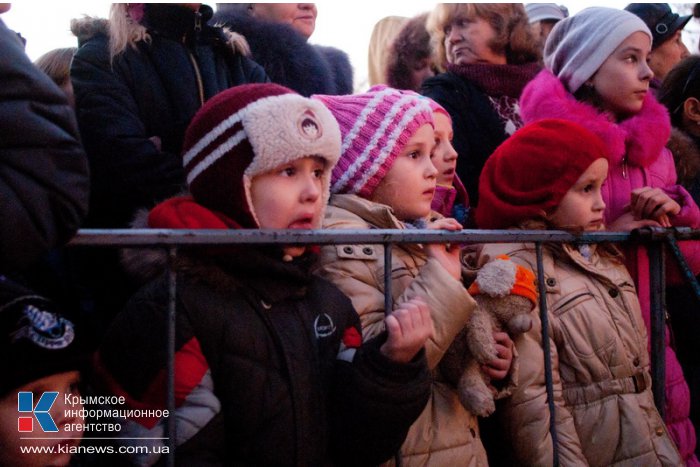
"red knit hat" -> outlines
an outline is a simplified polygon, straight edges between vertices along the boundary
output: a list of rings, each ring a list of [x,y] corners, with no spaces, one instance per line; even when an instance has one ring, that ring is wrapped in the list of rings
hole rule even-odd
[[[580,125],[564,120],[546,119],[524,126],[498,147],[486,162],[479,179],[479,203],[476,209],[475,219],[478,227],[485,229],[498,229],[516,226],[527,220],[540,218],[552,213],[567,192],[594,161],[600,158],[607,158],[606,147],[599,137]]]
[[[222,92],[210,99],[196,114],[186,130],[183,147],[183,162],[190,191],[195,201],[209,209],[223,213],[245,229],[259,227],[250,199],[250,185],[252,178],[284,164],[306,156],[318,156],[328,161],[324,177],[324,202],[329,195],[330,174],[340,155],[340,130],[332,114],[319,102],[301,96],[289,89],[275,83],[240,85]]]

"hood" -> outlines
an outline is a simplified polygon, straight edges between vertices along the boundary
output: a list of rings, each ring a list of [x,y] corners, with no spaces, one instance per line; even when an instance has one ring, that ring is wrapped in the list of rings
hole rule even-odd
[[[548,70],[543,70],[526,86],[520,100],[520,112],[525,124],[546,118],[557,118],[572,121],[581,125],[598,135],[610,150],[608,156],[611,165],[619,165],[626,155],[628,164],[639,167],[647,167],[659,157],[670,134],[670,121],[666,108],[657,102],[651,92],[647,93],[641,111],[637,114],[621,122],[615,122],[609,113],[601,112],[590,104],[578,101],[572,94],[567,91],[561,81]]]
[[[85,17],[72,19],[70,23],[70,28],[73,35],[77,37],[79,47],[89,40],[97,36],[109,37],[109,23],[107,19],[94,17],[84,16]]]

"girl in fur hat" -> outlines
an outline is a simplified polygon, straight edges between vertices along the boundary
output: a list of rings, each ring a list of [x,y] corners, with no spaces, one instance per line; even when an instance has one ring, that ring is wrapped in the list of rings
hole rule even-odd
[[[649,89],[653,73],[647,62],[652,42],[652,34],[641,19],[628,11],[597,7],[586,9],[557,23],[547,40],[544,52],[545,70],[526,86],[520,99],[521,113],[526,123],[546,118],[561,118],[579,123],[600,137],[606,145],[609,158],[608,178],[602,190],[606,206],[604,219],[608,229],[613,231],[628,230],[647,225],[667,227],[675,226],[700,227],[700,210],[686,190],[676,183],[676,172],[672,156],[664,146],[671,131],[667,110],[657,102]],[[666,343],[666,405],[664,413],[671,435],[678,446],[684,461],[690,465],[699,465],[693,453],[696,442],[693,426],[688,418],[689,390],[668,337]],[[628,246],[625,250],[625,262],[636,284],[645,323],[650,330],[650,299],[649,262],[645,247]],[[686,242],[682,249],[694,273],[700,272],[700,242]],[[682,282],[669,260],[669,282]]]

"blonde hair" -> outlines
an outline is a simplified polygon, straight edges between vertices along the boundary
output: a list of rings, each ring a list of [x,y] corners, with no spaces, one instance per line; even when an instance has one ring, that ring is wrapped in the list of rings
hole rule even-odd
[[[74,54],[78,49],[74,47],[68,48],[60,48],[52,50],[44,54],[34,62],[36,66],[50,77],[54,83],[60,87],[66,84],[70,79],[70,68]]]
[[[109,16],[110,56],[111,60],[125,50],[129,46],[136,49],[136,43],[142,41],[150,43],[151,38],[146,28],[141,24],[130,17],[128,10],[128,4],[124,3],[113,3],[110,8]]]
[[[427,26],[433,45],[436,65],[444,72],[448,63],[445,45],[446,27],[452,24],[459,18],[470,20],[480,18],[488,22],[495,32],[496,36],[489,45],[494,52],[504,54],[508,64],[521,64],[539,61],[541,56],[537,39],[533,34],[523,5],[514,3],[462,3],[458,4],[438,4],[428,17]]]

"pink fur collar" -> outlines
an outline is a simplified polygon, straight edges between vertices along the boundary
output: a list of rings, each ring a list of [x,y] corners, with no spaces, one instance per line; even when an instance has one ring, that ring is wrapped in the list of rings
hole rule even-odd
[[[523,120],[527,123],[546,118],[560,118],[578,123],[597,134],[610,149],[608,156],[611,165],[619,165],[627,154],[627,163],[632,166],[647,167],[659,157],[669,137],[671,127],[667,110],[649,92],[639,113],[619,123],[614,122],[608,113],[601,112],[589,104],[577,101],[565,88],[561,82],[549,70],[543,70],[526,86],[520,99],[520,109]]]

